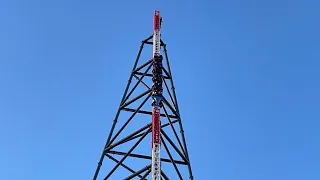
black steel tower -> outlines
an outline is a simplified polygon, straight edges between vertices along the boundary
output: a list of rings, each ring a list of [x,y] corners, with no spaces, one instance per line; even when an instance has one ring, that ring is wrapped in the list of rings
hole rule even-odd
[[[160,67],[154,63],[159,63],[154,60],[142,59],[143,50],[147,46],[151,47],[154,44],[153,35],[142,41],[142,42],[131,73],[118,109],[108,136],[94,175],[93,180],[107,179],[116,180],[125,179],[123,180],[136,179],[151,179],[151,158],[152,111],[152,105],[154,101],[152,97],[153,88],[152,79],[154,75],[152,71],[152,67]],[[161,39],[160,44],[163,54],[163,65],[161,65],[162,72],[158,73],[162,80],[163,89],[161,89],[161,127],[160,133],[161,141],[161,178],[166,180],[187,179],[193,180],[192,170],[181,118],[172,75],[167,52],[166,45]],[[150,57],[153,51],[149,51]]]

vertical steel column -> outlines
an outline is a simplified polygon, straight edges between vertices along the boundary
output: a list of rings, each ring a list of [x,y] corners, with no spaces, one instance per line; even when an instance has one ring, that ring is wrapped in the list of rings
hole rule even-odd
[[[163,92],[162,85],[162,57],[160,54],[160,22],[161,20],[159,11],[155,11],[154,15],[153,50],[153,58],[152,81],[153,82],[152,89],[152,99],[153,97],[152,108],[152,162],[151,166],[152,180],[161,180],[161,170],[160,147],[160,130],[161,128],[160,113],[162,97],[162,90]]]

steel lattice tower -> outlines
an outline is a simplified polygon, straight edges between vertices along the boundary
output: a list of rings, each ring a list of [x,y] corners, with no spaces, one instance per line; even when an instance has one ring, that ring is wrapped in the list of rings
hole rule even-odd
[[[161,23],[160,12],[155,10],[154,21],[154,33],[142,42],[120,104],[116,114],[94,176],[92,180],[105,179],[119,180],[140,179],[150,179],[155,180],[160,178],[165,180],[188,179],[193,180],[191,165],[188,153],[187,146],[177,100],[175,89],[167,52],[166,45],[160,38],[160,27]],[[147,45],[152,45],[153,49],[153,58],[150,60],[140,60],[143,49]],[[105,156],[109,158],[108,162],[104,161]],[[160,55],[160,49],[162,49],[164,56]],[[106,165],[106,169],[102,168]]]

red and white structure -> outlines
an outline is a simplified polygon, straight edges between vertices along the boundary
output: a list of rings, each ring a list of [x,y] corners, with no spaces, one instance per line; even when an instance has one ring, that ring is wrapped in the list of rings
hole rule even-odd
[[[152,92],[153,101],[152,114],[152,164],[151,166],[152,180],[161,180],[161,170],[160,147],[160,135],[161,127],[160,116],[160,112],[162,96],[162,57],[160,54],[160,31],[161,21],[160,12],[156,10],[154,14],[153,37],[153,68],[152,72],[153,76],[152,81],[153,81]]]
[[[160,56],[160,30],[161,22],[160,11],[156,10],[154,14],[154,20],[153,18],[154,23],[153,28],[153,56]]]
[[[161,37],[160,29],[162,24],[162,19],[158,10],[153,13],[153,33],[142,41],[119,106],[115,116],[93,177],[94,180],[124,179],[122,180],[137,179],[167,180],[186,179],[193,180],[191,165],[189,157],[177,99],[168,57],[166,44]],[[143,61],[140,56],[145,45],[153,48],[152,56]],[[151,152],[150,151],[150,145],[141,142],[152,135]],[[152,97],[152,107],[148,106],[146,111],[145,105]],[[141,116],[145,117],[149,121],[141,121]],[[142,84],[147,89],[137,87]],[[130,126],[139,121],[134,128]],[[104,166],[104,161],[108,161],[107,166]],[[150,77],[152,77],[152,88],[150,82]]]

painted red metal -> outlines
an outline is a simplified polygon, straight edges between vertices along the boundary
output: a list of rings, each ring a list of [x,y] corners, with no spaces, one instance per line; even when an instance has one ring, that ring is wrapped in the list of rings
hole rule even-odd
[[[160,30],[160,11],[158,11],[156,10],[154,14],[154,29],[152,30]]]
[[[160,144],[160,111],[159,113],[160,109],[159,107],[153,107],[152,122],[152,141],[153,147],[155,143]]]

